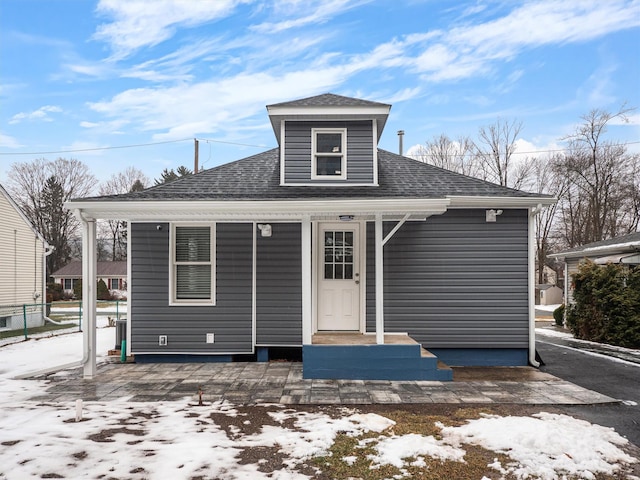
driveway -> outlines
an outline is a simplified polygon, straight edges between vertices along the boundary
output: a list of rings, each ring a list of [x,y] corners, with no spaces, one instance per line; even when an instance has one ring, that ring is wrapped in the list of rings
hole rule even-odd
[[[536,345],[545,364],[540,370],[590,390],[621,400],[618,404],[570,406],[562,407],[569,414],[579,416],[591,422],[615,428],[618,433],[625,436],[636,445],[640,446],[640,364],[629,361],[628,358],[637,359],[640,352],[628,351],[617,349],[595,347],[588,343],[572,341],[559,337],[538,335]]]

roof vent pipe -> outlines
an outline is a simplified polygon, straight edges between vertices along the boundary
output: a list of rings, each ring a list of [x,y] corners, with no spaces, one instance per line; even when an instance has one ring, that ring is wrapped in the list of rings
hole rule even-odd
[[[398,133],[399,143],[399,155],[403,156],[403,142],[404,130],[398,130],[397,135]]]

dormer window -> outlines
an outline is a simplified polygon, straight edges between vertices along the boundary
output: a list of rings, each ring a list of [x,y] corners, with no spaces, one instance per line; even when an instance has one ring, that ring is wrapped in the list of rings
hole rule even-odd
[[[347,132],[346,128],[334,129],[336,128],[312,128],[312,179],[347,179],[346,164],[346,140]]]

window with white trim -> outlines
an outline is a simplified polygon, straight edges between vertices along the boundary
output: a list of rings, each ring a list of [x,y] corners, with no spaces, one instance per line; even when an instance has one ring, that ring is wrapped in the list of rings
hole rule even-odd
[[[346,138],[347,132],[346,128],[314,128],[312,131],[312,179],[346,179]]]
[[[215,228],[211,225],[172,225],[171,258],[172,266],[171,291],[172,303],[179,304],[215,304]]]

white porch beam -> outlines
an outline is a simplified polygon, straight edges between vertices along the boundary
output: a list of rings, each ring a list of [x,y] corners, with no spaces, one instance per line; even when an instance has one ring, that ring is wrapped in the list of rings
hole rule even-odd
[[[92,379],[96,373],[96,310],[97,286],[96,220],[88,220],[81,218],[82,228],[82,245],[83,249],[82,262],[82,270],[83,276],[82,283],[83,327],[83,341],[84,345],[83,366],[83,374],[84,378]]]
[[[301,236],[302,288],[302,340],[303,345],[311,345],[312,341],[312,270],[312,226],[310,216],[303,216],[301,224]]]
[[[395,226],[383,240],[382,244],[385,245],[402,226],[409,218],[412,214],[407,213]]]
[[[383,259],[383,226],[382,215],[378,214],[375,218],[375,278],[376,332],[376,344],[384,344],[384,282]]]

